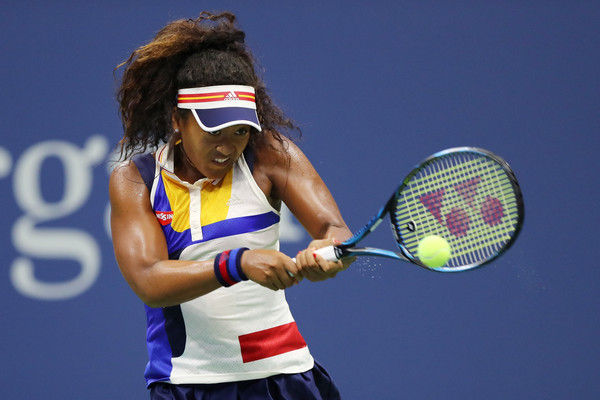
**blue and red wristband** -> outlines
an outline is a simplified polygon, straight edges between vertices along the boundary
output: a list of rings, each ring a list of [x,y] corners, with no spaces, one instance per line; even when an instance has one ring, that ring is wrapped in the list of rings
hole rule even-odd
[[[239,249],[228,250],[217,255],[214,261],[214,268],[215,276],[222,286],[227,287],[231,286],[241,281],[249,280],[242,270],[241,263],[242,254],[249,248],[237,248]]]

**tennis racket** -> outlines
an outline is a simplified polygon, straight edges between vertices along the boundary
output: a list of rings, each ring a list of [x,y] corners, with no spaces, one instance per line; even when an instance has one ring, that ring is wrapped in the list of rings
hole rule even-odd
[[[490,151],[472,147],[459,147],[445,150],[432,155],[415,167],[385,204],[369,222],[349,239],[336,246],[330,246],[317,250],[318,254],[331,261],[350,256],[379,256],[407,261],[427,269],[445,272],[457,272],[476,268],[492,261],[508,249],[518,236],[524,219],[524,208],[521,191],[515,175],[507,162]],[[419,240],[430,235],[437,235],[445,239],[451,246],[451,257],[443,267],[429,267],[418,259],[417,250]],[[369,247],[356,247],[368,234],[375,230],[388,214],[399,252]]]

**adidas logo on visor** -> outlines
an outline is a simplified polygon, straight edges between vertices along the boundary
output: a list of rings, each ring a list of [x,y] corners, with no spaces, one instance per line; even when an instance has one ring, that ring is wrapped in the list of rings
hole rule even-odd
[[[239,100],[239,98],[234,91],[230,91],[224,98],[224,100]]]

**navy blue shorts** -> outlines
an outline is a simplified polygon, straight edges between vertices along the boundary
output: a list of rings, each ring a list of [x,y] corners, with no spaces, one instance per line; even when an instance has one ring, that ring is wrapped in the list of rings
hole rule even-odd
[[[325,369],[315,362],[314,368],[304,373],[294,374],[281,374],[262,379],[218,384],[200,384],[176,385],[160,382],[153,383],[150,387],[150,396],[151,400],[270,400],[341,400],[341,395]]]

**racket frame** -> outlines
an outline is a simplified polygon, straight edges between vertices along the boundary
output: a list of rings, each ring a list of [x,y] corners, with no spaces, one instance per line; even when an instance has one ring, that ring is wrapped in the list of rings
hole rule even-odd
[[[425,159],[414,167],[386,203],[368,223],[351,237],[337,246],[333,246],[333,250],[337,259],[346,257],[366,255],[378,256],[407,261],[426,269],[441,272],[459,272],[476,268],[487,264],[495,259],[511,247],[520,233],[524,219],[524,207],[521,190],[513,170],[506,161],[497,155],[482,148],[465,146],[447,149],[433,154]],[[403,190],[415,175],[421,171],[425,166],[437,159],[458,152],[480,154],[493,160],[502,168],[507,175],[512,186],[518,210],[518,217],[515,229],[509,241],[497,252],[483,261],[458,267],[431,267],[424,264],[405,247],[402,237],[397,233],[395,215],[393,210]],[[356,244],[377,228],[385,218],[388,213],[393,234],[400,252],[370,247],[357,248]]]

